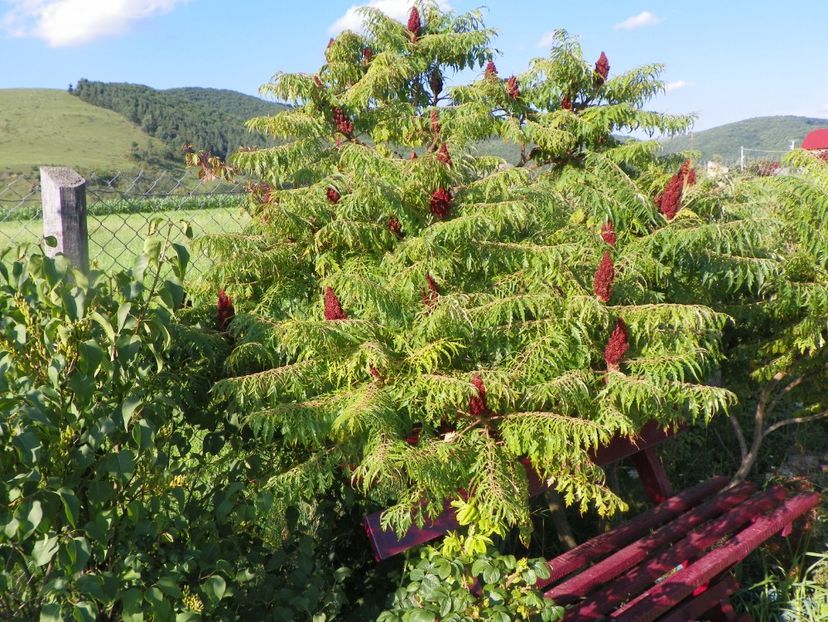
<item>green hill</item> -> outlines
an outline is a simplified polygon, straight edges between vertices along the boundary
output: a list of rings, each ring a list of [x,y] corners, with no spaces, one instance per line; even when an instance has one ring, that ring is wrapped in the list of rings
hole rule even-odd
[[[784,151],[789,149],[792,139],[797,147],[811,130],[828,126],[828,119],[824,119],[790,116],[771,116],[753,118],[720,126],[691,134],[678,137],[664,141],[665,153],[673,153],[690,149],[701,152],[701,161],[718,158],[726,162],[735,162],[739,160],[741,146],[748,150]],[[780,154],[746,151],[746,157],[750,160],[760,158],[777,159]]]
[[[30,172],[42,165],[68,165],[83,171],[105,170],[109,171],[136,167],[136,160],[131,154],[137,150],[160,155],[165,148],[162,142],[149,136],[117,113],[91,105],[63,91],[44,89],[0,89],[0,174]]]
[[[180,157],[182,144],[189,143],[199,150],[205,149],[223,158],[241,146],[260,147],[274,144],[265,137],[249,133],[244,127],[244,122],[251,117],[275,114],[285,106],[233,91],[194,87],[159,90],[139,84],[95,82],[83,79],[76,84],[74,95],[87,102],[117,112],[149,134],[163,141],[168,146],[168,155],[171,159]]]

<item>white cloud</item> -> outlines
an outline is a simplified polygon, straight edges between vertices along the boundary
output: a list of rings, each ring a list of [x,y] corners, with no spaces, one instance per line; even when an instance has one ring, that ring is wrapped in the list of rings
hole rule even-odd
[[[361,5],[354,5],[349,8],[346,13],[333,23],[328,29],[330,34],[336,34],[345,30],[361,31],[362,19],[357,9],[367,6],[378,9],[390,17],[397,20],[404,22],[406,21],[411,7],[414,3],[414,0],[373,0]],[[449,2],[445,0],[437,0],[438,6],[445,11],[452,10]]]
[[[555,40],[558,32],[557,30],[552,30],[545,33],[536,44],[538,48],[546,48],[551,46]]]
[[[651,12],[646,10],[635,16],[630,17],[614,26],[615,30],[630,30],[648,26],[652,26],[661,22],[663,18],[660,18]]]
[[[6,0],[12,7],[2,16],[2,25],[12,36],[41,38],[53,47],[80,45],[102,37],[116,36],[125,33],[133,22],[171,11],[177,6],[191,0]]]
[[[678,80],[676,81],[670,82],[666,84],[665,91],[669,92],[693,86],[693,83],[682,80]]]

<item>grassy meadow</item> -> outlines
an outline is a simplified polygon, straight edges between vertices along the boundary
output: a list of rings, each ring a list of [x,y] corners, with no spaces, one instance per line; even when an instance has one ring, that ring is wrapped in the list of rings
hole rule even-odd
[[[129,155],[134,141],[142,151],[148,147],[159,153],[165,148],[162,142],[149,136],[122,116],[114,112],[91,105],[64,91],[49,89],[0,89],[0,174],[32,172],[42,165],[66,165],[84,171],[134,169],[137,162]]]
[[[149,230],[149,219],[163,218],[175,222],[186,221],[192,228],[194,236],[224,232],[240,231],[250,218],[237,208],[214,208],[198,210],[174,210],[149,213],[128,214],[92,215],[88,216],[90,262],[92,267],[108,271],[130,266],[138,254],[142,252],[144,240]],[[0,250],[17,244],[38,243],[42,240],[42,222],[37,219],[0,222]],[[204,272],[208,266],[208,258],[193,254],[190,270],[192,275]],[[184,241],[183,226],[179,226],[179,238]]]

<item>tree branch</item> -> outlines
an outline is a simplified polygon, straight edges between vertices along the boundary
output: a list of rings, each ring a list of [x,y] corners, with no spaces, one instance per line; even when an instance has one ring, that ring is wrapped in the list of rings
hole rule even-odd
[[[777,396],[768,404],[767,409],[767,413],[772,413],[775,409],[778,404],[784,396],[795,388],[804,381],[804,377],[801,376],[796,378],[787,384]]]
[[[814,415],[792,418],[777,422],[766,429],[763,434],[763,438],[772,432],[782,427],[793,424],[801,424],[821,419],[828,418],[828,410],[818,413]]]
[[[740,460],[744,459],[747,453],[747,445],[743,430],[736,417],[732,414],[728,413],[728,418],[736,436],[740,452]]]

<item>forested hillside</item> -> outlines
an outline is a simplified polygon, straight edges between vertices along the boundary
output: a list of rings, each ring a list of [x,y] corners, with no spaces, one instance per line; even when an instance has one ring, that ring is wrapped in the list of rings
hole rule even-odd
[[[262,147],[271,144],[262,136],[248,132],[244,127],[244,122],[251,117],[274,114],[285,107],[234,91],[202,88],[179,88],[167,90],[157,90],[147,86],[127,83],[106,83],[80,79],[72,92],[86,102],[117,112],[152,136],[162,140],[167,146],[167,157],[180,158],[182,144],[189,143],[198,149],[206,149],[223,158],[241,146]]]
[[[702,162],[715,158],[719,158],[726,162],[736,162],[740,155],[740,147],[751,150],[784,151],[789,149],[792,139],[797,147],[811,130],[828,126],[828,119],[811,118],[792,116],[767,116],[748,119],[692,133],[692,141],[690,135],[680,136],[663,141],[665,153],[674,153],[687,150],[700,151]],[[746,154],[751,160],[758,157],[776,160],[783,154],[765,154],[750,151]]]

